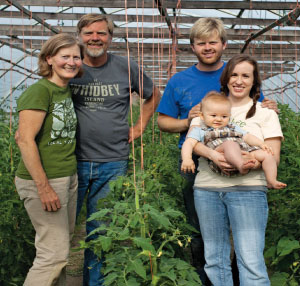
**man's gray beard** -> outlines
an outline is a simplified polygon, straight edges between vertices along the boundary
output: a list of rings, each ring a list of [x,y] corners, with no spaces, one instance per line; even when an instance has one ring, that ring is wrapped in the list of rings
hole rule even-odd
[[[86,54],[91,57],[94,58],[96,58],[102,56],[104,54],[104,50],[103,48],[99,50],[98,49],[94,49],[93,51],[90,49],[86,48]]]

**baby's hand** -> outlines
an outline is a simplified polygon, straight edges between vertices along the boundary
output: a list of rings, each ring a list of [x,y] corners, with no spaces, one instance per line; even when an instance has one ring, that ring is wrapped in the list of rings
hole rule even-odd
[[[269,146],[265,144],[261,144],[260,148],[265,151],[272,154],[273,156],[274,154],[273,149]]]
[[[193,160],[191,159],[187,159],[182,161],[181,170],[182,172],[187,173],[187,172],[190,173],[190,172],[194,173],[195,171],[195,165]]]

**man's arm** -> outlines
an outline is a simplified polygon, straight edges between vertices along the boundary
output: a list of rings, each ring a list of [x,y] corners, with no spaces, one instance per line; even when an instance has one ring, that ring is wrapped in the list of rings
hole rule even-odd
[[[277,104],[278,103],[274,100],[272,100],[265,98],[264,99],[262,102],[262,105],[260,105],[264,108],[272,109],[273,110],[278,114],[279,112]]]
[[[188,118],[184,119],[173,118],[173,117],[160,113],[159,114],[157,120],[158,126],[161,131],[173,133],[183,132],[188,130],[190,126],[192,119],[198,116],[199,116],[200,110],[200,104],[196,104],[190,111],[188,115]]]
[[[157,119],[157,123],[160,130],[165,132],[176,133],[183,132],[187,130],[188,130],[189,125],[188,123],[188,119],[180,119],[174,118],[170,116],[160,113],[159,114]]]
[[[161,97],[161,94],[158,88],[154,86],[153,92],[151,97],[145,100],[142,106],[142,109],[139,117],[137,121],[134,126],[130,128],[129,133],[129,138],[128,142],[130,143],[137,138],[141,136],[145,129],[150,119],[154,113],[157,107]]]

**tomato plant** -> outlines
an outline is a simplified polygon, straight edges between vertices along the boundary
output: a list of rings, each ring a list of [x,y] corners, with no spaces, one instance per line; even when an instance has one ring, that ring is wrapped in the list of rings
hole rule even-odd
[[[178,134],[160,134],[156,124],[149,125],[142,138],[135,141],[134,151],[130,155],[130,165],[128,175],[119,178],[111,184],[112,191],[109,197],[99,202],[99,211],[91,217],[103,221],[103,225],[97,230],[103,233],[98,239],[88,243],[81,242],[82,248],[91,247],[99,257],[105,256],[103,271],[106,275],[105,285],[161,285],[201,285],[197,274],[189,262],[190,259],[188,249],[193,229],[187,224],[181,191],[183,182],[177,171],[177,161],[179,154],[177,146]],[[281,162],[278,171],[278,178],[289,185],[284,190],[272,190],[268,191],[269,209],[269,218],[266,236],[265,256],[272,286],[300,286],[300,186],[299,182],[300,158],[300,146],[299,142],[300,126],[299,113],[295,113],[286,105],[280,105],[280,119],[285,139],[282,143]],[[16,127],[16,115],[12,115],[12,127],[10,128],[10,115],[4,111],[0,110],[0,215],[0,284],[5,286],[22,285],[26,274],[34,256],[34,232],[23,205],[17,194],[13,183],[15,170],[19,160],[19,153],[14,140],[14,131]]]
[[[82,243],[82,247],[91,247],[99,257],[105,256],[104,265],[105,285],[145,285],[201,285],[198,275],[190,264],[186,249],[191,241],[190,233],[192,229],[186,222],[181,191],[183,182],[181,177],[177,172],[177,160],[179,153],[176,135],[165,134],[160,142],[160,134],[156,126],[154,132],[150,128],[146,130],[141,144],[138,143],[131,155],[129,171],[127,176],[121,177],[111,183],[111,194],[99,203],[99,212],[95,213],[90,219],[98,219],[103,222],[102,226],[94,231],[103,233],[97,239],[87,243]]]
[[[16,115],[11,116],[3,110],[0,110],[0,186],[0,258],[0,284],[4,286],[13,285],[22,285],[26,274],[31,265],[34,254],[34,232],[31,223],[25,210],[23,204],[15,190],[14,181],[15,170],[19,160],[19,153],[14,138],[14,132],[16,128]]]
[[[296,286],[300,285],[300,199],[300,185],[299,181],[300,169],[300,143],[298,137],[300,133],[300,118],[299,113],[295,113],[286,105],[280,105],[280,112],[279,116],[284,136],[281,149],[281,159],[278,171],[279,179],[287,183],[287,188],[280,190],[270,190],[268,195],[269,207],[269,218],[266,237],[266,249],[265,256],[268,268],[271,273],[271,282],[272,286]]]

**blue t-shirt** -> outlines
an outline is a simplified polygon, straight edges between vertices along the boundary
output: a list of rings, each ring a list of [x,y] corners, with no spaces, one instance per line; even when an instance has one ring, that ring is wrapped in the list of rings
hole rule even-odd
[[[222,67],[215,71],[201,71],[197,69],[196,64],[187,69],[174,75],[169,81],[166,87],[159,105],[157,109],[157,112],[161,113],[174,118],[186,119],[191,108],[199,103],[206,94],[211,91],[215,91],[220,92],[221,85],[220,84],[220,77],[227,63],[224,63]],[[181,148],[186,136],[187,131],[180,133],[180,137],[178,147]],[[260,101],[264,98],[261,96]]]

